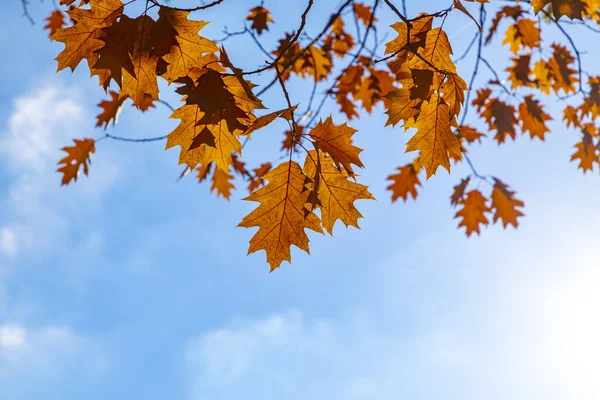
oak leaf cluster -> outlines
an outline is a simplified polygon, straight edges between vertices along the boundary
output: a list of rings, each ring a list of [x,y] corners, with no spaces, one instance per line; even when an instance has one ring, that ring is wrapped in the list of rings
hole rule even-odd
[[[98,138],[126,141],[166,141],[166,149],[176,149],[184,169],[180,177],[190,174],[200,182],[210,181],[210,191],[228,200],[242,183],[250,194],[244,199],[258,204],[238,225],[258,229],[250,240],[249,254],[264,249],[272,271],[291,258],[291,245],[309,252],[308,230],[332,235],[336,221],[356,228],[362,215],[354,202],[374,199],[367,186],[358,182],[358,171],[365,167],[353,138],[357,131],[347,123],[381,109],[387,115],[385,125],[406,132],[406,152],[410,158],[387,177],[392,201],[416,199],[425,182],[442,168],[450,173],[455,164],[466,163],[472,172],[455,186],[450,198],[458,224],[470,236],[493,222],[517,227],[525,205],[513,189],[497,177],[479,174],[469,156],[477,144],[490,140],[500,145],[526,137],[543,142],[551,132],[551,122],[559,118],[546,110],[548,98],[563,102],[563,127],[582,133],[571,157],[584,172],[600,167],[600,136],[597,121],[600,116],[600,77],[585,71],[582,59],[584,53],[569,31],[577,26],[599,31],[600,0],[539,0],[492,3],[487,0],[454,0],[438,12],[409,15],[390,0],[357,1],[346,0],[334,7],[324,27],[310,27],[314,1],[308,0],[295,29],[280,33],[275,47],[269,50],[261,40],[279,27],[267,1],[258,3],[238,18],[243,30],[225,33],[225,38],[208,38],[202,33],[208,22],[201,19],[203,9],[221,7],[222,0],[190,8],[179,8],[174,2],[102,0],[60,0],[61,8],[50,13],[45,26],[52,40],[65,45],[56,58],[58,70],[79,68],[83,61],[109,98],[100,102],[96,126],[106,131],[116,123],[126,101],[143,112],[162,105],[159,80],[181,98],[170,117],[178,122],[174,130],[156,138],[125,138],[106,133]],[[68,154],[58,163],[63,185],[76,180],[80,169],[87,175],[97,139],[75,139],[73,146],[62,148]],[[288,128],[281,130],[281,155],[259,154],[265,161],[253,167],[244,162],[245,146],[259,130],[282,123]],[[241,35],[248,36],[267,60],[253,69],[243,65],[243,56],[226,52],[227,41]],[[468,47],[454,50],[445,23],[451,17],[472,25],[473,39]],[[487,61],[485,49],[504,45],[510,58],[504,69]],[[309,99],[299,102],[287,88],[292,80],[302,80],[312,87]],[[281,105],[277,111],[268,111],[262,101],[270,88],[279,88]],[[383,12],[397,19],[389,28],[379,24]],[[321,115],[327,101],[335,104],[338,115]],[[471,60],[466,74],[456,66],[464,60]],[[415,9],[419,2],[407,2]]]

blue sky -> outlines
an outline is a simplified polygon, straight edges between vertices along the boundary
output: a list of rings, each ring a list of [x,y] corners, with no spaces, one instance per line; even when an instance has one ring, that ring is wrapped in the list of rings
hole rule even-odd
[[[360,131],[355,136],[365,168],[360,181],[369,185],[377,200],[357,204],[365,217],[359,230],[335,226],[334,238],[311,235],[311,256],[293,250],[293,260],[269,275],[263,252],[245,256],[252,230],[234,227],[255,205],[241,201],[242,189],[229,202],[216,197],[190,177],[178,182],[177,150],[164,151],[164,143],[130,144],[107,141],[98,142],[89,177],[82,176],[77,183],[62,188],[55,166],[70,138],[101,137],[102,131],[94,128],[97,102],[106,97],[84,69],[56,74],[54,58],[63,45],[51,43],[41,28],[52,2],[30,4],[36,27],[21,18],[20,2],[11,1],[0,15],[0,181],[0,396],[1,400],[142,398],[147,399],[398,399],[597,399],[600,392],[598,373],[600,322],[596,306],[600,303],[598,262],[600,178],[597,171],[583,175],[569,159],[579,135],[555,122],[545,144],[522,137],[499,148],[491,142],[472,148],[470,154],[478,169],[507,181],[527,205],[518,230],[492,226],[470,240],[459,230],[448,200],[453,185],[470,172],[463,164],[455,167],[451,176],[441,170],[421,188],[418,200],[391,204],[384,177],[412,158],[403,153],[408,134],[387,127],[381,110],[349,124]],[[131,137],[158,136],[169,132],[177,125],[163,106],[142,115],[127,104],[112,134]],[[225,24],[233,31],[242,27],[232,15],[244,16],[255,3],[231,0],[201,17],[212,21],[203,33],[218,39]],[[279,146],[283,124],[257,133],[243,155],[253,164],[264,160],[264,153]],[[276,22],[265,41],[270,48],[285,28],[295,27],[298,5],[266,0]],[[263,59],[244,38],[225,43],[229,54],[239,66],[259,64]],[[446,24],[456,53],[468,42],[474,29],[466,18],[455,14]],[[334,2],[317,2],[308,32],[318,30]],[[489,59],[504,66],[509,53],[494,47]],[[281,94],[273,89],[264,101],[269,108],[281,106]],[[306,98],[306,83],[291,82],[292,97]],[[175,105],[178,99],[163,85],[164,98]],[[382,27],[393,22],[391,13],[384,13]],[[444,3],[435,1],[428,5],[432,11]],[[331,108],[337,124],[345,120]],[[561,115],[550,101],[551,115]],[[469,73],[467,60],[458,68]]]

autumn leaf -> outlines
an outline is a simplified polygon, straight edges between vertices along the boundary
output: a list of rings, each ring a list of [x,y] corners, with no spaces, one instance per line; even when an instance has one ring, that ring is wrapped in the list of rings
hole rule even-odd
[[[583,136],[580,142],[575,145],[577,151],[572,155],[571,160],[579,160],[579,164],[578,168],[582,169],[584,173],[593,169],[594,164],[600,164],[600,158],[598,154],[599,152],[596,146],[594,146],[593,140],[592,136],[584,132]]]
[[[177,34],[175,38],[176,44],[170,47],[170,52],[162,57],[168,65],[165,73],[161,75],[169,82],[173,82],[183,77],[188,76],[193,77],[193,72],[202,70],[209,62],[214,62],[216,58],[213,53],[217,52],[218,48],[214,42],[199,35],[199,31],[203,29],[209,22],[203,21],[197,21],[189,19],[190,12],[167,8],[162,7],[159,11],[159,17],[158,24],[162,20],[171,26]]]
[[[318,144],[319,149],[327,153],[332,159],[337,166],[341,165],[350,175],[354,175],[352,164],[360,167],[364,167],[358,156],[363,150],[353,145],[352,137],[357,131],[349,126],[345,123],[341,125],[334,125],[331,115],[323,123],[322,119],[309,133],[310,137]]]
[[[55,33],[50,36],[51,39],[65,44],[65,48],[55,59],[58,63],[57,72],[68,67],[73,71],[83,59],[87,60],[90,69],[94,75],[99,75],[101,84],[105,84],[107,78],[103,76],[103,72],[95,70],[94,67],[99,57],[97,51],[106,44],[100,39],[105,35],[102,29],[110,26],[122,15],[123,9],[123,3],[119,0],[89,0],[90,9],[75,8],[66,12],[76,24],[63,29],[58,29]]]
[[[468,177],[466,178],[461,180],[461,182],[453,188],[453,193],[451,196],[451,205],[455,206],[462,202],[464,199],[464,197],[466,189],[470,182],[470,178]]]
[[[532,95],[527,95],[519,106],[519,112],[521,124],[523,132],[529,132],[532,139],[535,137],[544,140],[545,135],[549,130],[545,123],[553,118],[544,112],[538,100],[535,100]]]
[[[491,208],[494,214],[493,219],[494,223],[500,219],[505,227],[511,223],[514,227],[518,226],[517,218],[524,215],[518,208],[525,206],[523,202],[515,198],[515,192],[509,190],[508,186],[498,179],[494,178],[495,182],[491,197],[492,202],[491,204]]]
[[[273,21],[268,10],[262,6],[258,6],[250,10],[250,13],[246,19],[249,21],[252,21],[251,28],[257,31],[258,34],[261,35],[264,29],[268,31],[268,23]]]
[[[458,134],[460,138],[464,139],[468,142],[467,143],[471,144],[477,141],[481,144],[481,139],[486,136],[486,135],[478,131],[474,128],[470,126],[464,125],[465,126],[461,126],[458,130]]]
[[[354,3],[353,6],[353,10],[355,14],[357,19],[361,21],[365,26],[369,26],[368,25],[371,20],[372,16],[372,8],[369,6],[362,3]],[[373,20],[376,21],[375,17]]]
[[[305,232],[307,228],[322,234],[322,230],[319,219],[313,212],[305,216],[304,212],[309,193],[305,188],[304,184],[306,176],[298,164],[293,161],[288,161],[279,165],[264,176],[268,184],[252,193],[244,200],[260,202],[259,206],[243,219],[238,226],[247,228],[254,227],[259,227],[258,232],[251,238],[248,254],[261,250],[266,250],[267,260],[271,267],[271,271],[279,267],[282,261],[291,262],[291,244],[309,253],[309,240]]]
[[[109,100],[103,100],[97,105],[103,109],[102,113],[97,116],[97,120],[96,127],[101,127],[103,124],[105,130],[112,123],[113,125],[116,124],[124,102],[127,98],[126,96],[119,99],[119,94],[114,91],[110,91],[111,99]]]
[[[212,192],[216,190],[218,196],[222,196],[226,199],[229,200],[231,193],[236,187],[230,182],[235,178],[231,174],[222,170],[223,169],[216,168],[213,173],[211,191]]]
[[[459,225],[459,227],[466,227],[466,235],[469,236],[474,232],[480,235],[480,225],[488,225],[489,221],[484,214],[491,212],[490,208],[487,204],[487,199],[483,196],[479,190],[474,190],[467,193],[465,199],[458,202],[463,208],[456,213],[455,218],[461,218]]]
[[[64,158],[59,161],[59,165],[64,164],[57,171],[63,174],[61,185],[67,185],[72,180],[76,181],[78,177],[80,168],[83,166],[84,173],[87,177],[90,161],[90,154],[95,153],[95,141],[92,139],[73,139],[74,143],[74,146],[61,148],[68,154]]]
[[[552,10],[557,19],[563,16],[565,16],[571,19],[577,19],[582,20],[582,14],[585,8],[584,2],[580,0],[532,0],[531,3],[533,5],[534,11],[537,15],[544,7],[550,4],[552,5]]]
[[[417,151],[421,152],[414,168],[419,169],[425,167],[427,179],[434,174],[440,165],[450,172],[450,164],[449,153],[460,155],[460,142],[450,129],[451,123],[449,111],[449,106],[437,95],[433,95],[429,101],[425,102],[421,109],[421,113],[414,121],[410,120],[405,124],[405,129],[412,128],[416,128],[417,132],[407,143],[406,152]]]
[[[46,19],[47,22],[43,29],[49,29],[49,36],[51,36],[58,30],[63,28],[65,24],[64,19],[63,13],[59,10],[54,10]]]
[[[400,196],[406,202],[410,194],[415,200],[417,197],[417,187],[421,185],[417,171],[412,163],[405,165],[397,168],[398,173],[390,175],[386,179],[393,182],[386,188],[392,192],[392,202],[395,202]]]
[[[322,224],[328,233],[333,234],[333,228],[337,220],[342,221],[346,227],[351,226],[358,228],[358,219],[363,217],[354,205],[354,201],[361,199],[374,199],[366,186],[354,182],[345,170],[336,168],[333,160],[324,153],[311,150],[307,155],[304,166],[304,174],[313,180],[317,172],[320,176],[320,183],[317,190],[317,196],[320,201],[319,208],[321,212],[321,218]]]

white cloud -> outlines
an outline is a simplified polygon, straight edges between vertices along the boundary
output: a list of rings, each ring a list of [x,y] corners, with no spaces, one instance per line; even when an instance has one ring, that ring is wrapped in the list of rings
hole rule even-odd
[[[21,326],[14,324],[6,324],[0,327],[0,349],[4,349],[6,352],[6,349],[19,348],[24,346],[26,342],[26,332]]]
[[[599,236],[582,230],[590,221],[584,218],[580,225],[571,223],[572,215],[554,222],[562,228],[560,238],[544,227],[538,232],[527,231],[519,236],[490,233],[490,239],[467,244],[432,235],[425,241],[407,246],[397,258],[369,267],[370,276],[378,276],[378,268],[395,269],[399,275],[381,274],[386,280],[374,282],[381,305],[372,304],[364,311],[350,316],[318,320],[307,318],[296,312],[277,314],[253,320],[237,320],[226,326],[200,335],[189,341],[185,357],[190,400],[206,398],[235,399],[251,393],[251,398],[270,399],[395,399],[399,398],[452,400],[483,398],[490,400],[543,398],[547,400],[596,400],[600,389],[598,374],[600,319],[596,309],[600,301],[597,285],[600,280],[596,251]],[[423,263],[404,267],[400,260],[415,257],[411,252],[418,254]],[[448,269],[446,260],[462,258],[465,262]],[[437,252],[426,251],[431,242],[437,243]]]
[[[14,230],[8,227],[2,227],[0,230],[0,253],[3,253],[12,256],[16,253],[17,248],[16,247],[15,235]]]
[[[76,334],[68,327],[50,325],[35,329],[28,329],[18,323],[7,323],[0,326],[0,385],[7,396],[19,394],[23,398],[30,398],[25,395],[42,392],[46,388],[65,379],[77,376],[82,379],[95,376],[104,372],[108,366],[107,361],[98,348],[85,338]]]
[[[56,171],[58,162],[63,156],[61,148],[70,145],[72,138],[93,137],[97,135],[93,130],[93,119],[84,108],[77,90],[64,87],[56,83],[50,83],[16,99],[13,111],[4,130],[0,135],[0,154],[8,171],[12,176],[6,196],[0,200],[5,205],[0,205],[6,212],[7,220],[1,221],[4,225],[0,239],[0,251],[15,256],[26,251],[37,254],[58,249],[66,234],[70,216],[76,209],[82,212],[100,202],[99,195],[112,185],[118,171],[113,162],[101,162],[102,168],[92,169],[93,180],[82,177],[71,187],[60,187],[60,175]],[[94,158],[107,160],[106,154]]]

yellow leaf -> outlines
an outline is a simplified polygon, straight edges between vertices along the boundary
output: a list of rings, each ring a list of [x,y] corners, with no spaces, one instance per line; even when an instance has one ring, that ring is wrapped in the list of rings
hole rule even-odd
[[[291,244],[309,253],[309,240],[305,232],[306,227],[322,234],[322,230],[319,219],[314,213],[304,214],[305,207],[308,197],[309,191],[305,189],[304,183],[306,177],[297,163],[292,160],[281,164],[264,176],[268,184],[252,193],[244,200],[260,202],[259,206],[243,219],[238,226],[247,228],[254,227],[260,227],[250,241],[249,254],[261,250],[266,250],[267,260],[271,267],[271,271],[279,267],[282,261],[291,262]]]

